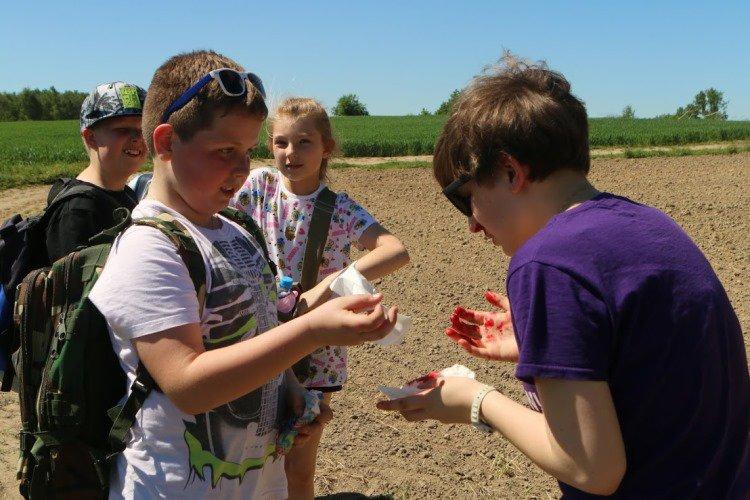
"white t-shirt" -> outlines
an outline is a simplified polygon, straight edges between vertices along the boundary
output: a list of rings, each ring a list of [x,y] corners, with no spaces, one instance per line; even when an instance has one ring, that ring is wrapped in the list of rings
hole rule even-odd
[[[295,282],[300,281],[306,244],[315,202],[325,185],[321,184],[317,190],[309,195],[299,196],[286,189],[278,170],[264,167],[253,170],[240,191],[235,196],[231,204],[249,214],[262,229],[268,248],[270,257],[277,265],[281,274],[292,277]],[[353,200],[344,192],[336,194],[335,207],[322,257],[318,281],[350,264],[350,249],[352,244],[359,248],[359,239],[368,227],[378,222],[367,210]],[[311,376],[302,382],[308,387],[322,389],[342,386],[347,378],[347,352],[344,346],[326,346],[315,351],[311,357]]]
[[[198,299],[186,266],[176,251],[175,245],[159,229],[134,225],[116,240],[102,274],[90,294],[90,299],[107,320],[114,349],[128,377],[128,388],[134,380],[138,359],[131,343],[133,339],[185,324],[200,323],[207,349],[222,347],[259,334],[277,325],[275,280],[256,242],[238,225],[220,216],[221,228],[211,229],[195,226],[179,214],[156,201],[146,199],[132,211],[135,218],[169,212],[187,227],[202,253],[206,267],[206,296],[203,314],[200,318]],[[194,416],[182,412],[160,391],[152,391],[138,414],[125,450],[118,458],[111,477],[110,498],[285,498],[286,490],[282,459],[273,459],[278,427],[284,408],[279,393],[284,388],[283,372],[254,392],[209,412]]]

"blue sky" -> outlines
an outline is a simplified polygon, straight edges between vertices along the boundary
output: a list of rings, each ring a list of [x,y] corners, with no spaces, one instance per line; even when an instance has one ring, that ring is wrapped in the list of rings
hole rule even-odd
[[[263,78],[273,100],[290,95],[312,95],[331,107],[342,93],[356,93],[372,114],[391,115],[417,113],[424,107],[432,111],[455,89],[462,87],[486,65],[496,61],[504,48],[529,59],[543,59],[571,81],[574,92],[586,102],[590,116],[616,115],[629,103],[642,118],[670,112],[690,101],[697,91],[712,86],[724,92],[731,119],[750,119],[750,65],[748,61],[750,2],[641,1],[613,2],[372,1],[280,2],[202,1],[58,2],[12,2],[4,6],[0,26],[0,91],[18,91],[25,87],[89,90],[100,82],[125,79],[147,87],[154,69],[173,53],[208,47],[228,55]]]

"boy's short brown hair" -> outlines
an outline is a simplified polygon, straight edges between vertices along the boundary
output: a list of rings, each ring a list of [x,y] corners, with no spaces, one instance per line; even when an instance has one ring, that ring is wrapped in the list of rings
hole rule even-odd
[[[480,182],[491,179],[496,166],[507,154],[530,168],[529,180],[542,180],[556,170],[570,169],[587,174],[590,166],[587,116],[584,104],[570,92],[570,84],[561,74],[548,69],[544,63],[532,64],[520,61],[506,51],[503,57],[503,65],[490,70],[475,78],[463,92],[453,107],[451,114],[436,144],[433,163],[433,174],[443,188],[463,174],[473,175]]]
[[[329,148],[332,154],[336,152],[336,141],[332,131],[330,119],[323,105],[314,99],[302,97],[291,97],[282,101],[276,108],[268,123],[268,147],[271,152],[273,151],[273,133],[275,121],[280,117],[290,118],[294,120],[302,118],[309,118],[313,120],[318,131],[321,135],[324,145]],[[324,158],[321,163],[319,174],[319,180],[326,179],[329,158]]]
[[[165,112],[174,101],[184,92],[212,70],[222,68],[230,68],[241,72],[245,70],[234,61],[213,51],[202,50],[177,55],[170,58],[156,70],[149,87],[143,112],[142,125],[144,138],[151,155],[155,155],[153,140],[154,130],[158,127]],[[243,96],[232,97],[224,94],[217,82],[211,81],[186,105],[171,115],[168,121],[182,140],[189,140],[196,132],[210,127],[215,117],[237,111],[245,113],[263,120],[268,116],[268,109],[261,94],[253,85],[249,84],[247,93]]]

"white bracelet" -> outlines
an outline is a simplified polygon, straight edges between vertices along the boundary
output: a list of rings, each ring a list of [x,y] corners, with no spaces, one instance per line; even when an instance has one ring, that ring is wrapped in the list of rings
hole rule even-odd
[[[481,431],[489,434],[493,432],[493,429],[479,418],[482,401],[488,393],[497,390],[491,386],[485,386],[477,392],[473,400],[470,413],[470,418],[472,426]]]

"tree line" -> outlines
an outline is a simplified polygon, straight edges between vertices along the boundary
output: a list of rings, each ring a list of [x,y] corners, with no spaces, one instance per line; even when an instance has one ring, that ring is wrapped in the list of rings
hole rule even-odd
[[[59,92],[54,86],[47,89],[24,89],[18,93],[0,92],[0,121],[78,119],[82,103],[87,94],[79,91],[67,91]],[[727,119],[727,103],[722,92],[712,87],[697,93],[692,102],[680,107],[672,114],[660,115],[659,118],[668,117],[680,119]],[[365,116],[370,114],[366,107],[355,94],[348,94],[339,98],[336,105],[332,110],[332,114],[340,116]],[[433,113],[423,107],[420,115],[442,115],[450,113],[453,104],[460,95],[460,90],[456,89],[450,95]],[[635,118],[635,110],[629,105],[624,108],[621,118]]]
[[[37,120],[52,120],[75,119],[79,118],[81,106],[88,93],[77,91],[67,91],[59,92],[54,86],[47,89],[33,89],[25,88],[19,93],[0,92],[0,121]]]

